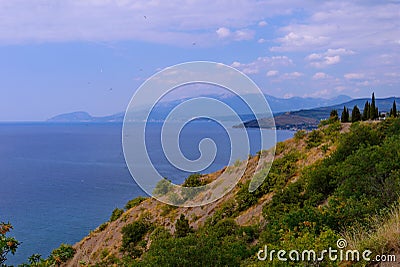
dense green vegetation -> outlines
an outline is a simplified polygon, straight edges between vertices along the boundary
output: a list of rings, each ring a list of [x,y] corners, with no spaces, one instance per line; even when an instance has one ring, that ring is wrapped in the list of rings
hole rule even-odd
[[[347,240],[352,236],[356,225],[358,233],[369,233],[368,238],[357,237],[360,247],[373,249],[373,253],[389,253],[400,249],[400,242],[385,240],[400,240],[400,233],[392,233],[391,226],[399,224],[398,215],[393,216],[393,207],[399,211],[400,173],[400,118],[391,117],[379,123],[365,122],[359,121],[352,124],[348,132],[340,133],[342,127],[337,112],[332,112],[332,117],[317,130],[308,133],[301,131],[295,134],[293,147],[284,142],[277,145],[277,155],[262,185],[252,193],[248,192],[249,181],[240,183],[233,197],[218,206],[216,212],[195,230],[190,225],[192,219],[178,212],[174,220],[173,231],[150,222],[142,218],[124,226],[122,230],[122,243],[120,250],[125,256],[121,259],[105,250],[102,253],[102,261],[95,266],[263,266],[267,264],[278,266],[295,266],[302,265],[337,266],[341,262],[283,262],[276,259],[272,262],[260,262],[255,254],[265,245],[271,250],[300,250],[309,249],[320,251],[329,247],[336,247],[336,241],[346,233]],[[42,260],[39,255],[33,255],[29,260],[31,266],[43,266],[46,261],[57,264],[73,256],[73,248],[65,245],[53,252],[48,259]],[[263,222],[254,221],[251,226],[239,226],[234,219],[256,205],[262,205]],[[189,177],[183,184],[188,187],[202,185],[201,176],[197,174]],[[305,167],[302,161],[318,153],[326,156]],[[0,242],[1,253],[8,254],[11,243]],[[167,180],[156,189],[162,192],[168,189],[170,183]],[[2,241],[9,229],[4,223],[0,231]],[[139,204],[143,198],[128,202],[127,209]],[[11,238],[14,243],[14,252],[19,243]],[[386,227],[384,232],[379,231],[379,227]]]
[[[231,219],[224,219],[213,225],[207,225],[194,233],[191,233],[183,237],[174,237],[154,239],[150,248],[141,260],[133,264],[135,265],[144,266],[238,266],[245,259],[251,256],[256,252],[252,249],[251,242],[256,238],[255,233],[252,228],[246,227],[240,227]]]

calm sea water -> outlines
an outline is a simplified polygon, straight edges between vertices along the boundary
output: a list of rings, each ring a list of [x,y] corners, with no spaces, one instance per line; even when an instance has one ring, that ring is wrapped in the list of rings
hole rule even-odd
[[[86,124],[4,123],[0,126],[0,221],[11,222],[15,229],[10,233],[22,243],[16,254],[9,257],[8,264],[18,264],[26,261],[31,254],[38,253],[47,257],[51,251],[62,243],[74,243],[80,240],[99,225],[108,220],[112,210],[116,207],[122,208],[128,200],[145,194],[135,183],[126,167],[121,144],[121,124]],[[228,163],[230,146],[226,133],[218,125],[207,122],[199,122],[191,125],[183,130],[179,141],[184,155],[193,160],[199,156],[197,145],[200,140],[206,137],[212,138],[217,145],[218,153],[214,163],[203,172],[210,172],[220,169]],[[176,169],[168,163],[163,155],[157,136],[160,126],[156,124],[148,126],[148,138],[153,141],[148,144],[151,160],[162,175],[178,183],[183,181],[187,174]],[[256,128],[248,131],[251,141],[251,154],[260,150],[259,132]],[[277,138],[279,142],[294,136],[292,131],[277,131]],[[266,144],[266,148],[272,144]]]

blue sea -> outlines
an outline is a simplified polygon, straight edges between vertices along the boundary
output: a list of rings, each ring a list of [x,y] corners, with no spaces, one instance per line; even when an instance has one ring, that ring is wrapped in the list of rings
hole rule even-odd
[[[135,182],[126,166],[122,150],[122,124],[87,124],[83,123],[73,124],[51,123],[0,123],[0,221],[11,222],[14,228],[9,236],[14,236],[22,243],[14,256],[10,256],[6,263],[16,265],[27,261],[28,257],[34,253],[47,257],[51,251],[62,243],[75,244],[99,225],[108,220],[113,209],[117,207],[123,208],[127,201],[136,197],[146,195]],[[184,155],[191,159],[199,157],[198,142],[207,137],[213,139],[218,149],[217,157],[212,165],[202,172],[206,173],[215,171],[227,165],[229,156],[230,144],[226,134],[220,126],[209,122],[197,122],[182,130],[179,142]],[[155,141],[148,144],[151,160],[161,174],[177,183],[182,182],[189,174],[177,169],[166,161],[159,142]],[[254,154],[261,149],[268,149],[271,143],[260,148],[259,129],[249,129],[248,133],[251,141],[251,153]],[[160,128],[158,123],[150,124],[146,130],[150,140],[156,140]],[[293,137],[292,131],[277,131],[277,142]]]

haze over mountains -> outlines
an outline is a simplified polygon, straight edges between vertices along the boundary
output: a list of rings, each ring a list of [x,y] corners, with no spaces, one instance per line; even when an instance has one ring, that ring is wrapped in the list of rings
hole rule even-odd
[[[294,111],[337,105],[352,100],[349,96],[341,95],[331,99],[317,98],[310,98],[294,97],[285,99],[281,98],[277,98],[269,95],[265,95],[271,109],[274,114],[290,111]],[[48,120],[50,122],[122,122],[124,117],[124,112],[120,112],[109,116],[95,117],[84,111],[61,114],[53,117]],[[244,105],[238,97],[229,96],[229,97],[211,96],[219,100],[234,108],[237,113],[241,115],[242,119],[249,120],[255,118],[246,114],[251,114],[250,110]],[[166,116],[175,106],[188,99],[182,99],[178,100],[161,102],[157,105],[156,113],[151,115],[153,120],[160,120],[166,117]],[[138,113],[145,112],[142,110],[137,110]],[[217,109],[214,114],[219,114]]]

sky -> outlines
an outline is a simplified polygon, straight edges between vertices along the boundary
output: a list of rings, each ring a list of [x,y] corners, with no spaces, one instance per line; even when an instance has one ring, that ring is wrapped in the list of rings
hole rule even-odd
[[[41,121],[58,114],[77,111],[86,111],[95,116],[102,116],[124,111],[136,89],[149,77],[165,67],[189,61],[211,61],[223,63],[236,68],[246,74],[267,94],[282,98],[289,98],[293,96],[331,98],[343,94],[354,98],[370,96],[373,90],[378,98],[400,95],[400,1],[372,1],[368,0],[352,1],[291,1],[273,0],[269,1],[243,0],[84,0],[0,0],[0,121]]]

